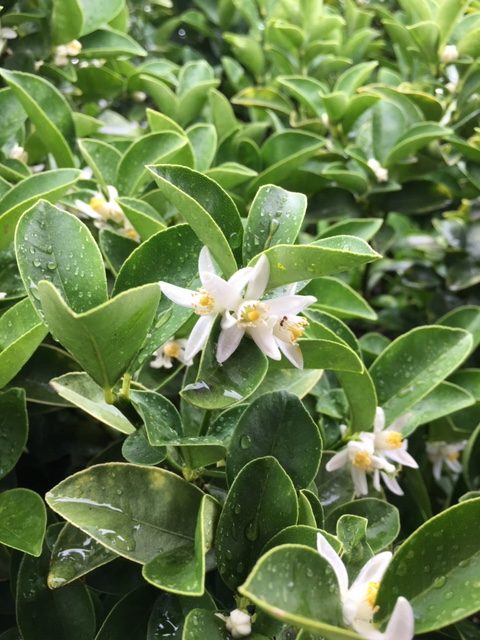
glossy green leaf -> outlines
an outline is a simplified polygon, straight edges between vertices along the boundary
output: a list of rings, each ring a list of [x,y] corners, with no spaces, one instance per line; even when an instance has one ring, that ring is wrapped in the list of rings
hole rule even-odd
[[[19,488],[6,491],[0,494],[0,543],[34,556],[40,556],[46,527],[46,510],[43,501],[38,494],[28,489]]]
[[[212,180],[186,167],[160,165],[149,168],[163,194],[176,208],[186,220],[199,238],[210,250],[226,276],[230,276],[238,268],[231,249],[237,249],[241,244],[243,231],[239,215],[236,206],[227,194]]]
[[[473,305],[467,305],[456,308],[437,321],[437,324],[450,327],[463,329],[467,331],[472,335],[473,339],[472,351],[477,347],[480,342],[480,307]]]
[[[297,488],[307,487],[316,475],[320,461],[322,446],[319,430],[301,402],[297,397],[285,392],[275,392],[260,397],[245,410],[236,426],[231,438],[227,459],[227,474],[231,482],[246,463],[256,458],[270,455],[276,458],[287,472]]]
[[[169,400],[160,394],[153,391],[142,391],[132,390],[130,394],[131,400],[133,405],[142,418],[144,422],[149,442],[153,446],[160,446],[171,443],[176,443],[183,434],[183,428],[181,418],[175,405]]]
[[[207,175],[214,180],[223,188],[229,190],[234,189],[257,175],[256,171],[251,169],[244,165],[234,162],[225,162],[207,171]]]
[[[155,591],[144,586],[134,591],[129,593],[122,598],[113,606],[97,634],[94,640],[120,640],[124,637],[127,627],[130,640],[145,640],[148,627],[149,617],[155,601],[156,595]]]
[[[59,640],[93,640],[95,633],[95,614],[92,600],[86,587],[80,581],[57,591],[52,591],[47,584],[47,578],[49,566],[49,554],[45,546],[42,555],[38,558],[24,557],[20,565],[17,581],[17,621],[23,640],[35,640],[54,637]]]
[[[258,253],[274,245],[294,243],[300,229],[306,210],[307,200],[304,194],[291,192],[273,185],[265,185],[259,189],[251,205],[248,217],[243,240],[243,258],[246,262],[254,257]]]
[[[21,369],[29,359],[47,334],[47,330],[29,299],[24,299],[7,310],[0,318],[0,388],[6,385]]]
[[[209,169],[214,159],[217,148],[217,134],[215,128],[211,125],[202,123],[198,123],[190,127],[186,132],[192,148],[194,156],[194,167],[197,171],[204,172]]]
[[[76,217],[44,201],[40,201],[23,215],[17,227],[15,242],[18,265],[26,289],[32,302],[38,310],[42,310],[37,289],[40,280],[47,280],[57,287],[66,303],[77,313],[82,313],[107,301],[107,286],[103,259],[96,243],[87,227]]]
[[[27,441],[28,431],[28,419],[26,405],[25,391],[22,389],[13,389],[0,393],[0,437],[4,443],[0,451],[0,478],[6,476],[15,466],[18,460],[22,454]]]
[[[306,245],[279,245],[271,247],[264,252],[270,263],[270,276],[268,287],[274,288],[309,278],[314,278],[352,269],[376,260],[380,257],[364,240],[350,236],[337,236],[318,241],[314,244]]]
[[[366,218],[362,219],[342,220],[331,225],[324,230],[319,235],[319,239],[340,235],[350,235],[358,237],[368,241],[374,236],[383,224],[383,220],[378,218]]]
[[[286,391],[297,396],[301,399],[307,395],[312,390],[323,374],[323,371],[319,371],[314,369],[310,370],[292,368],[288,369],[275,369],[270,365],[267,373],[260,385],[251,397],[252,400],[266,393],[277,391]]]
[[[158,285],[145,285],[122,293],[105,303],[88,311],[79,314],[72,311],[63,300],[55,287],[49,282],[42,280],[38,286],[38,293],[46,321],[53,334],[84,368],[89,375],[105,389],[111,389],[121,376],[127,369],[141,347],[157,310],[160,294]]]
[[[373,552],[377,553],[388,547],[394,542],[398,535],[400,530],[400,518],[397,508],[385,501],[375,498],[363,498],[343,504],[335,508],[328,513],[325,524],[327,531],[334,533],[337,527],[337,523],[340,517],[346,514],[356,515],[367,519],[368,523],[366,533],[366,539]]]
[[[111,28],[105,29],[98,29],[82,38],[82,50],[81,52],[82,58],[88,57],[97,58],[106,58],[122,56],[146,56],[147,52],[132,38],[126,34]]]
[[[6,249],[13,241],[18,220],[25,211],[42,199],[55,202],[73,186],[80,176],[80,171],[72,169],[59,169],[36,174],[22,181],[6,192],[0,200],[0,250]]]
[[[141,190],[147,180],[151,180],[151,175],[144,165],[156,163],[174,162],[190,167],[194,164],[193,153],[186,136],[167,131],[158,133],[152,133],[140,138],[132,144],[122,158],[119,164],[115,183],[122,195],[133,196]]]
[[[287,526],[295,524],[298,516],[298,501],[293,483],[275,458],[269,456],[250,461],[237,475],[230,489],[219,520],[215,545],[219,571],[225,583],[233,589],[243,582],[254,563],[258,558],[261,550],[271,537]]]
[[[120,197],[117,201],[125,215],[142,239],[146,240],[153,235],[166,228],[165,224],[153,207],[144,201],[132,198]]]
[[[211,496],[205,495],[202,500],[197,518],[197,522],[194,541],[187,540],[183,546],[168,550],[160,554],[143,567],[142,574],[146,580],[161,589],[183,595],[198,596],[203,595],[205,588],[206,559],[205,554],[212,548],[219,511],[219,505]]]
[[[286,623],[311,631],[331,640],[359,639],[359,635],[346,629],[341,629],[342,618],[339,589],[336,577],[329,563],[313,549],[301,545],[287,544],[268,551],[257,563],[246,581],[239,589],[242,594],[248,598],[262,610]],[[281,586],[292,585],[285,589]]]
[[[129,434],[134,432],[135,428],[122,412],[113,405],[109,404],[105,401],[103,389],[99,386],[84,372],[72,372],[53,379],[50,383],[52,387],[59,395],[70,403],[76,406],[101,422],[122,433]]]
[[[88,139],[78,140],[78,145],[81,153],[86,162],[91,169],[98,183],[105,188],[109,185],[116,185],[116,178],[117,168],[122,157],[120,152],[113,146],[102,140]]]
[[[402,161],[415,154],[421,149],[431,142],[452,134],[452,130],[433,122],[425,123],[413,124],[406,133],[400,137],[385,159],[385,164],[389,166]]]
[[[202,355],[200,366],[196,379],[193,383],[188,384],[181,390],[181,396],[190,403],[205,409],[223,409],[235,403],[243,401],[251,395],[261,383],[266,373],[268,366],[267,359],[254,343],[248,339],[244,339],[233,355],[220,368],[215,358],[216,344],[215,338],[211,337]]]
[[[422,399],[461,364],[470,352],[472,341],[471,335],[463,330],[437,326],[426,326],[417,328],[399,337],[388,346],[373,363],[370,372],[377,391],[379,404],[385,411],[389,422],[407,412],[414,404]]]
[[[201,609],[193,609],[188,614],[185,620],[185,624],[181,638],[184,640],[195,640],[199,637],[206,638],[210,640],[225,640],[226,636],[225,626],[225,622],[212,612]]]
[[[100,6],[93,0],[78,0],[83,14],[83,22],[81,36],[96,30],[99,27],[106,24],[116,17],[121,10],[123,5],[123,0],[107,0],[102,2]]]
[[[178,476],[164,469],[121,463],[109,463],[88,468],[67,478],[47,493],[46,500],[50,507],[69,522],[91,536],[103,545],[118,554],[141,564],[148,563],[160,554],[177,548],[194,539],[197,517],[202,497],[201,491]],[[143,487],[140,496],[136,491],[136,487]]]
[[[131,253],[138,247],[138,243],[127,237],[108,228],[102,228],[99,234],[99,245],[107,266],[112,273],[116,275],[120,270],[122,266]]]
[[[314,306],[331,313],[341,318],[359,318],[367,320],[375,320],[377,315],[367,302],[351,287],[339,279],[328,277],[322,277],[309,284],[302,292],[302,294],[314,295],[317,299]]]
[[[476,533],[480,510],[480,499],[472,499],[454,506],[433,517],[411,535],[397,550],[382,580],[377,601],[379,607],[378,620],[384,622],[390,614],[399,595],[406,597],[412,605],[415,615],[415,632],[420,634],[446,626],[473,614],[478,608],[478,594],[480,587],[478,576],[480,568],[480,543]]]
[[[55,589],[63,587],[103,565],[110,562],[118,556],[79,529],[67,523],[62,529],[56,540],[52,550],[47,582],[50,589]]]
[[[38,134],[47,148],[54,156],[59,167],[74,167],[74,160],[69,143],[74,140],[75,132],[74,124],[71,110],[64,96],[51,84],[40,76],[18,71],[9,71],[2,69],[0,74],[13,91],[36,128]]]

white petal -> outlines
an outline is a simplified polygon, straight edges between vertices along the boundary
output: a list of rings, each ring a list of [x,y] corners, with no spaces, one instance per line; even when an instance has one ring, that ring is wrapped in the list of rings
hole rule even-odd
[[[447,458],[446,461],[447,466],[455,473],[459,474],[462,470],[462,464],[457,460],[451,460]]]
[[[400,486],[398,482],[394,477],[382,472],[381,475],[384,482],[388,489],[393,493],[397,495],[403,495],[403,491]]]
[[[114,186],[108,185],[107,188],[108,197],[110,201],[115,201],[118,197],[118,191]]]
[[[392,553],[388,551],[385,551],[370,558],[360,571],[350,589],[354,589],[359,586],[371,582],[381,582],[384,574],[392,558]]]
[[[391,430],[395,431],[402,432],[406,425],[411,421],[413,417],[411,413],[407,413],[397,418],[394,422],[390,424],[387,430]]]
[[[235,288],[240,294],[247,284],[251,276],[253,269],[250,267],[246,267],[239,270],[232,275],[229,279],[228,284]]]
[[[345,566],[340,557],[324,536],[320,533],[317,533],[317,551],[330,565],[334,571],[338,582],[340,592],[342,599],[348,590],[348,574]]]
[[[387,450],[383,452],[385,456],[394,461],[406,466],[414,468],[418,468],[418,465],[414,458],[403,448]]]
[[[441,480],[443,463],[442,459],[439,459],[434,462],[433,467],[433,475],[436,480],[439,481]]]
[[[250,280],[247,288],[246,297],[248,299],[260,299],[264,294],[270,275],[270,265],[268,259],[265,255],[262,255],[253,268],[250,276]]]
[[[86,216],[98,220],[103,220],[103,217],[90,206],[84,202],[77,199],[75,202],[75,207],[82,213]]]
[[[326,470],[330,472],[338,469],[342,467],[347,463],[348,459],[348,451],[346,448],[341,451],[337,453],[330,459],[326,465]]]
[[[413,608],[407,599],[403,597],[399,597],[396,603],[385,632],[383,635],[384,640],[412,640],[414,636],[414,630],[415,622]]]
[[[219,363],[225,362],[235,351],[239,345],[245,333],[243,329],[237,325],[235,325],[229,328],[221,330],[217,346],[216,358]]]
[[[296,315],[315,302],[316,298],[313,296],[290,295],[288,296],[283,296],[265,301],[267,302],[270,314],[278,316],[291,315]]]
[[[380,473],[379,469],[375,469],[373,475],[373,485],[376,491],[381,491],[380,477]]]
[[[203,349],[207,341],[215,320],[215,315],[207,315],[199,318],[199,319],[193,328],[186,345],[184,357],[188,361],[194,358],[197,353]]]
[[[368,495],[368,486],[367,479],[365,471],[352,466],[351,469],[351,473],[355,489],[356,495]]]
[[[285,342],[281,340],[277,340],[277,344],[280,350],[285,356],[295,367],[299,369],[303,369],[303,355],[300,346],[297,344],[290,344]]]
[[[203,277],[205,273],[216,273],[217,271],[210,253],[207,247],[205,245],[201,250],[199,256],[198,266],[200,279],[204,287]]]
[[[377,407],[376,410],[374,421],[374,432],[378,432],[383,430],[385,426],[385,415],[384,411],[381,407]]]
[[[272,331],[269,327],[257,326],[257,327],[248,327],[248,333],[263,353],[272,359],[277,360],[281,360],[281,354],[276,341],[272,333]]]
[[[226,311],[222,316],[221,324],[221,328],[224,329],[228,329],[236,325],[237,323],[237,319],[228,311]]]
[[[363,639],[368,640],[384,640],[384,635],[370,623],[364,620],[359,619],[355,620],[355,618],[352,622],[352,627]]]
[[[208,293],[212,294],[215,300],[215,307],[230,310],[236,310],[242,300],[237,290],[231,285],[219,276],[213,273],[209,273],[205,272],[202,279],[202,283]]]
[[[184,307],[188,307],[192,308],[193,300],[196,292],[188,289],[176,286],[166,282],[160,281],[159,283],[162,293],[171,300],[177,304]]]

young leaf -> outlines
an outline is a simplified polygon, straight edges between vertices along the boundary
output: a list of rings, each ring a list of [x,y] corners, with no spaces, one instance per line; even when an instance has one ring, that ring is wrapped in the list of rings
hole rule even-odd
[[[46,525],[46,510],[43,501],[38,494],[28,489],[19,488],[6,491],[0,494],[0,543],[36,557],[41,554]]]
[[[15,466],[18,460],[22,454],[27,441],[28,431],[28,419],[26,407],[25,391],[22,389],[12,389],[0,393],[0,436],[8,446],[3,446],[0,450],[0,479],[7,475]]]

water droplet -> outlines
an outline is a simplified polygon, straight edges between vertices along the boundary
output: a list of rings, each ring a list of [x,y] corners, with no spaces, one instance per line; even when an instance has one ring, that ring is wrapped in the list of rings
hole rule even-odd
[[[245,529],[245,534],[246,538],[250,541],[255,541],[258,537],[258,525],[256,521],[253,521],[249,523]]]
[[[52,260],[47,262],[47,268],[50,270],[55,270],[57,266],[57,264],[56,262]]]
[[[439,576],[434,580],[433,585],[434,588],[440,588],[444,586],[446,582],[446,577],[444,576]]]
[[[242,449],[246,449],[250,447],[252,443],[252,439],[250,435],[243,435],[240,439],[240,446]]]

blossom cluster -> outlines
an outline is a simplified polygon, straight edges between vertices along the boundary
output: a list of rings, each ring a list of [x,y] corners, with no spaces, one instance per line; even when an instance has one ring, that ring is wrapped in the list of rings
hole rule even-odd
[[[372,476],[374,489],[381,491],[381,479],[390,491],[401,496],[403,492],[396,478],[399,469],[393,463],[418,469],[417,463],[407,451],[408,443],[401,432],[409,416],[403,416],[386,428],[385,414],[382,408],[377,406],[373,432],[359,432],[356,437],[348,442],[346,447],[332,457],[326,465],[327,471],[334,471],[346,465],[349,465],[355,490],[355,495],[368,495],[368,483],[367,476]]]
[[[100,229],[105,227],[112,223],[127,237],[138,242],[139,236],[125,215],[118,201],[118,192],[116,188],[112,186],[107,186],[108,199],[107,200],[101,192],[96,192],[90,200],[88,204],[78,199],[75,202],[76,208],[85,216],[94,220],[94,225]]]
[[[295,284],[282,295],[264,298],[270,274],[270,265],[266,256],[262,255],[253,267],[246,267],[237,271],[227,280],[220,277],[208,249],[203,246],[199,258],[199,275],[201,286],[198,290],[190,290],[162,281],[160,285],[163,294],[178,305],[192,309],[199,317],[186,343],[174,345],[171,340],[158,350],[154,366],[161,366],[161,362],[171,364],[171,357],[176,357],[185,364],[189,363],[205,346],[216,319],[221,315],[221,329],[217,343],[216,358],[219,363],[223,363],[235,352],[244,336],[249,336],[263,353],[274,360],[280,360],[282,354],[297,368],[303,368],[303,356],[297,340],[304,334],[308,321],[297,314],[316,301],[315,297],[295,294]]]

